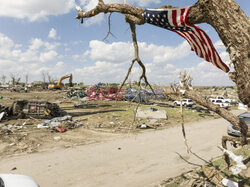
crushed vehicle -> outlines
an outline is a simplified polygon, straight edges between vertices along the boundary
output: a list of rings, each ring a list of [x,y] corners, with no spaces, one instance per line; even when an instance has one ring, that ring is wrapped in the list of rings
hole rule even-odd
[[[61,109],[57,104],[48,102],[46,101],[35,101],[21,100],[17,100],[13,102],[13,103],[10,107],[6,107],[2,108],[0,112],[4,112],[5,113],[4,117],[7,118],[15,117],[20,118],[24,118],[29,117],[45,119],[50,119],[56,117],[62,116],[66,114],[66,112]]]
[[[239,119],[244,121],[248,126],[248,131],[247,136],[250,137],[250,114],[249,112],[245,112],[243,113],[242,113],[237,116]],[[228,135],[239,136],[241,136],[241,132],[234,126],[230,123],[229,122],[227,129],[227,131]]]

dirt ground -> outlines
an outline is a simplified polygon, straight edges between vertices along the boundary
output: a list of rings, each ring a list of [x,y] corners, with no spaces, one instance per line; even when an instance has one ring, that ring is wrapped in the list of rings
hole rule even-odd
[[[139,108],[145,109],[152,108],[166,111],[168,119],[160,119],[156,120],[140,118],[135,118],[134,112],[138,104],[125,101],[95,100],[88,101],[75,98],[68,98],[65,91],[50,91],[33,91],[26,93],[22,93],[6,91],[0,91],[0,105],[9,106],[17,99],[23,99],[37,101],[46,101],[57,104],[66,112],[73,117],[73,121],[61,122],[68,130],[62,134],[52,129],[40,129],[36,126],[44,121],[44,119],[27,118],[23,119],[12,119],[0,121],[0,173],[17,173],[31,176],[42,186],[153,186],[158,184],[167,177],[173,177],[194,168],[185,161],[199,164],[203,162],[193,155],[186,154],[180,127],[180,118],[179,107],[172,107],[170,102],[162,101],[152,101],[148,104],[140,104]],[[216,146],[220,144],[220,137],[226,133],[227,122],[212,113],[198,112],[192,109],[184,108],[184,112],[188,142],[194,152],[203,158],[208,160],[222,154]],[[156,128],[144,129],[135,128],[141,124],[147,124]]]
[[[6,90],[1,90],[0,95],[4,98],[0,99],[0,104],[4,106],[10,106],[15,100],[22,99],[36,101],[46,101],[57,104],[70,115],[73,116],[73,121],[78,120],[77,124],[72,126],[72,122],[63,122],[62,125],[69,125],[68,131],[64,133],[59,133],[49,129],[38,129],[36,126],[45,120],[32,118],[20,119],[2,120],[0,123],[0,128],[4,127],[11,131],[5,131],[0,134],[0,156],[23,153],[23,152],[32,153],[42,150],[61,147],[65,148],[104,141],[117,136],[122,136],[127,133],[135,133],[144,132],[145,130],[136,129],[136,126],[144,123],[152,125],[152,121],[147,119],[134,118],[134,112],[138,104],[125,101],[97,100],[83,101],[77,98],[67,98],[67,91],[58,90],[54,91],[49,90],[33,91],[26,93],[13,92]],[[157,101],[157,103],[148,105],[140,105],[141,108],[147,108],[151,107],[166,111],[168,116],[168,120],[159,119],[153,121],[153,125],[159,129],[168,128],[180,123],[179,111],[179,107],[173,108],[169,107],[164,101]],[[189,122],[213,118],[216,116],[195,112],[189,109],[184,109],[185,118],[185,122]],[[76,108],[75,105],[81,106]]]
[[[226,134],[227,121],[220,119],[206,120],[187,125],[186,130],[188,144],[192,150],[192,154],[188,155],[185,148],[181,131],[181,127],[177,126],[163,130],[153,131],[148,131],[138,134],[127,134],[123,136],[117,136],[105,142],[103,142],[69,148],[52,149],[45,151],[32,154],[25,154],[18,156],[5,157],[0,160],[0,173],[12,173],[28,175],[35,179],[41,186],[47,186],[60,187],[64,186],[83,187],[81,186],[96,187],[104,186],[111,187],[125,187],[129,186],[134,187],[139,187],[156,186],[163,180],[167,178],[176,176],[193,169],[199,167],[199,165],[205,164],[204,160],[208,161],[222,155],[222,151],[217,147],[221,141],[221,136]]]

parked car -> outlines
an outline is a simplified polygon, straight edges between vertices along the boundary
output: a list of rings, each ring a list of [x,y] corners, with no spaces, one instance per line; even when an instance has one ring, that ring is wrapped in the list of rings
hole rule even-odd
[[[28,176],[16,174],[0,174],[0,187],[39,187],[39,186],[33,179]]]
[[[232,101],[232,99],[228,99],[223,97],[224,96],[218,96],[214,99],[219,99],[223,101],[225,103],[231,103]]]
[[[247,136],[249,136],[250,138],[250,114],[249,112],[246,112],[242,113],[239,115],[238,116],[239,119],[245,121],[245,122],[248,126],[248,131]],[[227,128],[227,131],[228,135],[241,136],[241,132],[234,126],[230,123],[229,124]]]
[[[194,102],[190,99],[183,99],[182,101],[182,105],[185,106],[193,106],[194,104]],[[181,103],[179,100],[175,100],[177,101],[174,101],[174,105],[179,106],[180,106],[180,102]]]
[[[228,99],[223,97],[224,96],[218,96],[214,98],[210,98],[209,100],[211,101],[212,100],[222,100],[223,103],[231,103],[234,101],[232,99]]]
[[[214,104],[219,106],[223,108],[229,108],[230,104],[228,103],[223,102],[223,100],[219,99],[210,99],[210,103],[211,102]]]

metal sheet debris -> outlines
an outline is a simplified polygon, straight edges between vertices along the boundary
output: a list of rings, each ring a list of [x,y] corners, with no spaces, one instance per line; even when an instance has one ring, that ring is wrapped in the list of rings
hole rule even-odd
[[[0,121],[1,121],[5,113],[3,112],[1,112],[0,115]]]
[[[37,125],[37,128],[54,128],[59,126],[60,124],[60,122],[68,120],[68,121],[72,121],[72,116],[68,115],[61,117],[57,117],[50,120],[46,120],[42,123]]]

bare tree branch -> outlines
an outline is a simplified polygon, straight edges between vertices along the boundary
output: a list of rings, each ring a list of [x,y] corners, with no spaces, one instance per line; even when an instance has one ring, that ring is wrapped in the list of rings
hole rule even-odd
[[[104,42],[106,40],[109,35],[111,35],[116,38],[116,37],[111,31],[111,17],[112,13],[110,13],[108,17],[108,31],[106,35],[103,40]]]
[[[190,153],[187,140],[186,135],[184,123],[183,107],[183,102],[182,101],[183,97],[181,95],[180,97],[180,110],[181,120],[182,132],[184,140],[184,145],[185,143],[186,150],[188,154]]]
[[[103,1],[99,1],[98,5],[93,9],[89,11],[84,13],[82,10],[78,10],[78,15],[75,17],[78,19],[82,19],[92,17],[97,15],[101,13],[116,12],[118,12],[123,14],[127,14],[130,21],[132,21],[137,24],[141,24],[140,25],[145,23],[142,13],[144,12],[144,9],[137,7],[125,4],[104,4]]]

